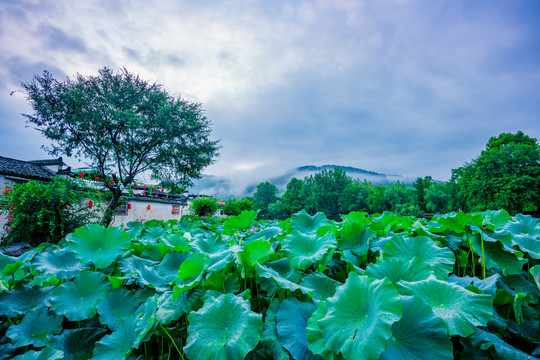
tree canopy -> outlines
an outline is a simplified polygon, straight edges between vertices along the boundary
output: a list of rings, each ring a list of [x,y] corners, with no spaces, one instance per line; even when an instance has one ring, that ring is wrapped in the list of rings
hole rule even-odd
[[[156,179],[173,181],[184,186],[191,185],[191,179],[199,177],[202,170],[213,162],[218,153],[218,141],[210,139],[210,122],[205,116],[201,105],[169,94],[160,84],[148,82],[124,69],[115,72],[108,68],[101,68],[97,76],[86,76],[79,74],[60,83],[46,70],[42,76],[36,75],[31,82],[21,84],[35,113],[24,115],[30,124],[53,142],[46,150],[53,155],[63,154],[77,157],[89,162],[102,179],[112,176],[112,181],[104,180],[103,185],[114,194],[104,214],[103,223],[108,225],[118,204],[122,189],[126,188],[142,173],[149,173]]]
[[[515,134],[509,133],[503,133],[496,137],[491,137],[486,146],[479,156],[462,167],[453,170],[451,181],[458,185],[458,194],[453,195],[464,209],[476,211],[488,209],[504,209],[512,213],[536,209],[540,200],[540,147],[536,139],[529,137],[520,131]]]

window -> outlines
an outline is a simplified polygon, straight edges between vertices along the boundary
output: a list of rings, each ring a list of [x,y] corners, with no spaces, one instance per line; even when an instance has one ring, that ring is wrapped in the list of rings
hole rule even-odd
[[[177,205],[172,205],[172,210],[171,214],[176,215],[178,215],[180,213],[179,208],[179,206]]]
[[[126,201],[122,201],[115,211],[115,215],[125,216],[128,215],[128,204]]]

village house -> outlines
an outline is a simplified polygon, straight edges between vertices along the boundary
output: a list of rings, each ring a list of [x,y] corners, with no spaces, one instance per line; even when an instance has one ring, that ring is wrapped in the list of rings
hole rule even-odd
[[[184,215],[189,214],[189,197],[185,195],[169,194],[164,189],[150,188],[144,185],[124,192],[121,206],[117,208],[111,226],[122,226],[131,221],[139,221],[143,222],[154,219],[162,220],[179,219]],[[73,172],[63,161],[61,157],[57,159],[24,161],[0,156],[0,190],[8,188],[11,184],[33,180],[47,182],[55,175],[74,176]],[[7,217],[0,215],[0,240],[5,229]],[[88,199],[85,206],[94,206],[93,199]]]

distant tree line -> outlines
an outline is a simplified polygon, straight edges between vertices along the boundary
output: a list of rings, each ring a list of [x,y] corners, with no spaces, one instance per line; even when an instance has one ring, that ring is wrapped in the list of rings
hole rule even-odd
[[[320,172],[303,179],[293,178],[287,185],[284,193],[279,196],[277,187],[269,182],[263,182],[258,185],[252,198],[243,199],[244,204],[253,204],[253,208],[259,211],[259,218],[285,219],[303,208],[310,213],[323,212],[330,218],[335,218],[353,211],[365,211],[369,213],[379,213],[390,211],[403,215],[422,216],[427,213],[443,213],[460,210],[467,211],[481,211],[489,209],[505,209],[511,213],[538,210],[540,202],[540,147],[536,139],[529,137],[520,131],[515,134],[503,133],[496,137],[490,138],[486,146],[479,156],[457,169],[453,169],[451,179],[445,183],[433,180],[431,176],[416,179],[412,186],[399,183],[386,186],[374,186],[368,182],[362,182],[351,178],[340,168]],[[238,199],[232,202],[238,206]]]

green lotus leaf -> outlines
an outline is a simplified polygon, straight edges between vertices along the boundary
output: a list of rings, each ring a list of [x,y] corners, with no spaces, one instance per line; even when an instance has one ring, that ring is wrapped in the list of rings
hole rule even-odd
[[[260,281],[261,281],[261,288],[269,294],[275,294],[279,288],[289,290],[293,292],[298,290],[305,294],[309,294],[313,292],[313,289],[301,286],[298,283],[301,277],[301,273],[296,269],[291,269],[287,259],[279,259],[281,260],[264,265],[256,264],[256,271]]]
[[[41,307],[35,311],[28,312],[24,317],[22,321],[19,325],[13,325],[9,327],[6,333],[6,336],[11,339],[12,345],[19,347],[30,345],[37,347],[45,347],[54,334],[61,332],[62,328],[62,318],[49,313],[46,307]]]
[[[142,265],[142,267],[138,268],[137,271],[138,276],[136,281],[138,285],[142,287],[146,286],[154,289],[159,292],[162,292],[170,289],[166,286],[167,280],[159,275],[155,267],[146,265]]]
[[[120,228],[112,227],[106,228],[100,225],[90,224],[77,229],[72,235],[65,238],[68,240],[68,248],[72,251],[84,262],[91,262],[99,269],[103,269],[112,264],[118,256],[127,250],[130,244],[130,236],[126,231]]]
[[[78,275],[70,282],[63,283],[54,289],[51,298],[51,307],[57,314],[66,316],[70,321],[77,321],[92,318],[96,313],[96,305],[99,299],[108,293],[111,289],[111,285],[106,276],[102,273],[88,271],[84,271]]]
[[[439,317],[435,316],[431,309],[417,297],[401,297],[402,309],[402,318],[392,325],[393,330],[388,349],[381,354],[379,360],[425,360],[428,353],[431,360],[454,360],[452,344],[448,336],[447,326]]]
[[[512,220],[512,216],[505,210],[501,209],[496,211],[492,210],[488,210],[484,212],[483,211],[484,219],[484,223],[488,222],[496,227],[501,227],[505,226],[508,222]]]
[[[333,253],[337,245],[337,241],[333,233],[329,232],[321,236],[315,233],[306,234],[298,231],[299,230],[293,230],[293,232],[285,237],[282,243],[285,252],[290,261],[292,267],[302,270],[306,269],[312,265],[325,259],[325,255]],[[330,261],[332,256],[326,258]]]
[[[254,349],[260,339],[263,324],[262,315],[252,312],[250,302],[232,294],[224,294],[215,299],[210,299],[206,301],[201,309],[188,315],[189,326],[187,343],[183,350],[190,360],[227,360],[244,359],[248,352]]]
[[[224,293],[238,293],[240,290],[240,284],[239,277],[237,273],[233,273],[226,271],[221,271],[217,272],[214,272],[209,275],[204,282],[203,285],[205,289],[212,290],[220,291]]]
[[[432,310],[434,314],[441,318],[447,324],[450,335],[468,336],[474,332],[477,326],[485,326],[492,316],[493,308],[493,301],[490,295],[486,294],[476,294],[458,285],[438,280],[433,277],[429,279],[410,283],[400,282],[400,294],[417,296],[423,300]]]
[[[388,234],[392,232],[403,232],[409,230],[414,221],[412,217],[405,217],[389,212],[385,211],[381,216],[374,217],[370,227],[376,234],[378,236],[383,236]]]
[[[264,239],[257,239],[245,245],[242,250],[236,254],[238,263],[241,267],[241,272],[243,277],[247,277],[251,276],[255,267],[257,263],[262,264],[266,263],[269,259],[270,255],[274,253],[271,243]]]
[[[154,245],[150,245],[140,253],[140,257],[143,258],[158,262],[162,260],[163,256],[167,253],[171,251],[170,247],[164,244],[160,243]]]
[[[145,227],[143,232],[139,239],[143,244],[148,245],[153,245],[157,244],[158,240],[168,235],[171,231],[171,229],[160,227],[162,226],[158,226],[154,227]]]
[[[133,240],[139,237],[145,227],[144,224],[138,221],[134,221],[132,222],[128,222],[127,225],[128,229],[127,231],[130,236],[130,240]]]
[[[353,254],[351,250],[344,250],[339,254],[342,261],[346,263],[348,271],[346,272],[355,272],[360,275],[365,274],[365,270],[360,267],[360,264],[363,262],[361,257],[357,256],[358,255]],[[331,268],[338,263],[333,259],[330,265]],[[331,271],[334,273],[334,270]]]
[[[324,273],[316,272],[304,275],[299,284],[299,285],[308,289],[313,289],[313,300],[317,303],[333,296],[339,286],[343,284],[327,276]]]
[[[177,233],[173,234],[170,234],[160,239],[161,242],[170,247],[175,251],[180,252],[186,252],[190,251],[191,248],[189,239],[188,239],[182,235]]]
[[[521,251],[528,253],[532,259],[540,259],[540,220],[536,219],[529,215],[517,214],[515,220],[517,221],[507,223],[504,229],[511,233],[513,243],[519,247]]]
[[[273,238],[282,233],[282,230],[278,227],[266,227],[258,232],[246,238],[245,243],[246,244],[258,239],[264,239],[269,240]]]
[[[0,315],[6,315],[9,317],[14,317],[18,315],[23,315],[28,312],[43,306],[48,306],[50,303],[50,298],[53,290],[53,286],[47,287],[41,287],[37,285],[32,286],[22,285],[10,290],[4,291],[0,293]]]
[[[232,216],[225,221],[224,226],[225,230],[244,230],[248,229],[257,216],[258,212],[252,210],[248,211],[244,210],[237,216]]]
[[[525,259],[518,258],[524,254],[518,252],[514,254],[505,251],[502,244],[498,242],[484,242],[484,250],[482,253],[482,244],[479,236],[470,236],[474,252],[480,257],[484,256],[486,268],[489,269],[499,266],[502,270],[504,275],[511,275],[520,274],[526,261]]]
[[[161,324],[166,325],[178,320],[183,315],[189,313],[197,306],[203,294],[202,287],[195,287],[195,288],[182,292],[174,301],[172,298],[172,291],[168,291],[160,295],[157,301],[157,306],[156,315],[157,319]]]
[[[311,352],[321,357],[326,360],[333,360],[338,357],[326,346],[326,343],[320,327],[318,321],[322,319],[326,316],[328,311],[327,306],[327,302],[323,301],[320,301],[317,306],[317,309],[313,312],[311,317],[308,319],[306,327],[306,336],[308,343],[308,347]]]
[[[497,288],[496,283],[500,276],[499,274],[495,274],[483,280],[476,277],[464,276],[466,277],[459,277],[453,274],[445,281],[450,283],[454,283],[466,288],[471,285],[476,287],[484,293],[489,294],[495,299]]]
[[[178,270],[180,266],[190,255],[190,253],[184,252],[170,252],[165,255],[160,263],[156,267],[158,274],[165,279],[170,282],[174,281],[178,276]]]
[[[524,274],[505,276],[498,279],[497,284],[498,289],[505,291],[513,297],[517,296],[519,293],[528,294],[536,298],[540,298],[540,288],[536,287],[527,278]]]
[[[536,359],[536,358],[522,351],[517,349],[506,342],[494,334],[493,334],[481,329],[477,329],[470,337],[472,345],[482,350],[487,350],[492,346],[499,359],[506,360],[532,360]]]
[[[383,253],[385,257],[394,257],[407,259],[411,259],[417,257],[422,260],[431,267],[439,279],[446,279],[448,274],[452,272],[456,261],[454,254],[450,249],[438,247],[431,238],[420,236],[411,238],[398,234],[393,237],[386,245]]]
[[[344,222],[355,223],[363,225],[369,225],[372,221],[373,219],[368,216],[370,215],[366,212],[349,212],[351,213],[345,215],[341,215],[341,216],[344,221]]]
[[[119,328],[111,334],[103,337],[100,341],[96,342],[93,353],[94,355],[93,359],[98,359],[102,360],[111,359],[125,359],[133,349],[138,347],[149,331],[154,325],[156,321],[156,307],[157,297],[150,297],[142,304],[139,307],[129,318],[125,318],[120,324]]]
[[[370,263],[366,269],[366,275],[376,279],[383,279],[386,277],[394,284],[402,280],[405,281],[412,282],[426,279],[435,274],[432,268],[420,259],[414,256],[410,261],[407,257],[401,258],[394,257],[392,258],[385,258],[375,263]]]
[[[13,264],[19,261],[20,260],[16,257],[6,255],[1,252],[0,253],[0,271],[2,271],[6,265],[11,264]]]
[[[218,236],[214,234],[201,234],[196,236],[191,243],[194,252],[208,255],[209,259],[209,265],[212,266],[223,261],[225,259],[229,259],[229,256],[232,256],[230,245],[224,241]],[[213,271],[219,271],[218,269]]]
[[[345,284],[339,287],[335,295],[327,300],[327,313],[318,323],[328,349],[336,354],[342,353],[345,359],[377,359],[382,352],[387,348],[388,342],[392,334],[392,324],[400,319],[402,311],[400,299],[397,291],[388,279],[380,280],[372,280],[365,276],[360,276],[355,273],[351,273]]]
[[[107,331],[106,329],[93,327],[92,328],[68,329],[64,329],[61,334],[55,337],[52,341],[63,351],[64,355],[61,359],[68,360],[83,360],[92,358],[92,355],[95,344]]]
[[[454,232],[458,234],[464,234],[468,231],[467,227],[469,223],[478,226],[482,226],[483,218],[482,214],[478,213],[465,214],[464,212],[460,211],[456,213],[451,213],[443,215],[437,218],[437,223],[447,226],[447,228]]]
[[[310,216],[305,210],[301,210],[301,211],[295,214],[291,218],[291,222],[292,229],[297,231],[303,234],[310,235],[314,235],[321,227],[325,227],[330,225],[330,223],[325,215],[321,212],[316,213],[314,216]]]
[[[338,239],[338,249],[343,250],[351,250],[354,254],[362,256],[368,253],[369,247],[369,241],[371,238],[376,236],[374,232],[366,226],[359,223],[345,222],[343,225],[340,235]]]
[[[536,284],[539,290],[540,290],[540,264],[539,264],[529,269],[529,272]]]
[[[133,254],[125,258],[118,260],[117,265],[118,269],[125,275],[132,275],[130,274],[137,275],[138,273],[138,269],[144,266],[151,267],[156,266],[159,262],[151,260],[136,256]]]
[[[48,249],[36,255],[32,260],[32,264],[38,272],[56,276],[59,279],[66,279],[70,280],[82,271],[87,269],[88,266],[80,262],[79,258],[76,257],[74,252],[66,248],[60,249],[48,248]]]
[[[116,330],[120,327],[120,323],[126,318],[133,315],[134,311],[138,308],[139,304],[138,301],[133,298],[133,294],[129,291],[123,288],[119,288],[111,291],[107,294],[99,299],[96,305],[96,308],[99,315],[99,322],[107,326],[112,330]]]
[[[310,359],[313,357],[313,353],[308,349],[308,344],[306,336],[306,328],[308,320],[317,307],[315,304],[311,303],[302,302],[295,298],[288,298],[280,302],[276,320],[276,328],[279,340],[282,346],[289,351],[293,359],[297,360]]]
[[[29,350],[23,354],[13,357],[12,360],[61,360],[65,359],[63,351],[51,347],[47,347],[39,351]]]
[[[173,301],[184,291],[191,289],[200,284],[207,268],[209,260],[207,254],[198,253],[193,254],[180,265],[178,272],[178,277],[177,284],[173,290]]]
[[[263,326],[261,338],[262,350],[264,350],[266,356],[272,359],[283,360],[289,360],[290,358],[289,353],[281,346],[276,329],[276,319],[277,313],[280,303],[280,299],[274,299],[269,305],[267,309]]]

